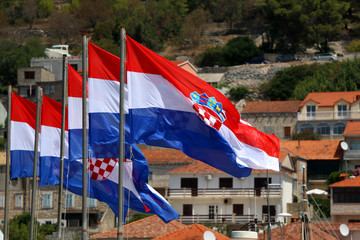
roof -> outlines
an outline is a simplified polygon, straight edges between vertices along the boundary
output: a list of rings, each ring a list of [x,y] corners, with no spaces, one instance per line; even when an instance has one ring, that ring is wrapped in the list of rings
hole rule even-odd
[[[203,162],[196,160],[194,160],[194,162],[188,165],[174,169],[168,172],[169,173],[210,173],[224,173],[224,172],[209,165]]]
[[[187,64],[195,71],[195,73],[198,71],[196,67],[194,65],[193,66],[189,60],[178,60],[174,61],[171,61],[176,64],[180,67],[181,67]]]
[[[175,220],[174,220],[166,224],[156,215],[153,215],[146,218],[127,224],[123,226],[123,233],[124,239],[129,238],[154,238],[171,232],[183,228],[187,226]],[[114,238],[114,240],[117,236],[117,228],[115,228],[110,230],[90,236],[90,238],[101,238],[99,239]]]
[[[223,73],[201,73],[196,75],[198,76],[198,77],[208,83],[216,83],[220,82],[224,79],[224,75],[226,75]]]
[[[203,236],[204,236],[204,232],[208,231],[212,232],[215,236],[217,240],[230,240],[232,239],[228,237],[219,233],[200,224],[193,224],[186,227],[158,237],[153,239],[156,240],[166,240],[170,239],[183,240],[200,239],[198,240],[204,239]]]
[[[291,240],[297,240],[301,239],[302,232],[301,229],[301,222],[294,222],[283,226],[282,232],[283,232],[284,239]],[[327,233],[327,231],[320,228],[315,224],[311,224],[310,223],[309,228],[311,239],[324,240],[332,240],[339,239]],[[281,230],[278,226],[277,228],[271,230],[271,239],[274,240],[281,240]],[[264,233],[260,233],[258,239],[267,239],[264,237]]]
[[[347,124],[345,129],[343,135],[347,136],[354,135],[360,135],[360,121],[349,121]]]
[[[141,149],[142,152],[147,160],[149,164],[160,163],[190,163],[195,161],[195,159],[191,158],[183,153],[182,151],[173,149],[167,149],[163,148],[165,149]]]
[[[250,101],[248,102],[247,102],[241,113],[271,113],[278,113],[293,112],[295,113],[299,111],[299,107],[301,103],[301,101]]]
[[[346,92],[315,92],[309,93],[301,104],[301,108],[305,103],[311,100],[317,102],[321,108],[322,107],[334,106],[337,101],[342,100],[346,101],[350,103],[357,101],[357,96],[360,96],[360,91],[350,91]]]
[[[343,151],[340,146],[341,140],[293,140],[289,141],[280,141],[280,146],[282,150],[286,149],[296,156],[309,160],[341,160],[343,155]]]
[[[358,176],[354,178],[350,178],[334,183],[329,186],[331,187],[360,187],[360,176]]]

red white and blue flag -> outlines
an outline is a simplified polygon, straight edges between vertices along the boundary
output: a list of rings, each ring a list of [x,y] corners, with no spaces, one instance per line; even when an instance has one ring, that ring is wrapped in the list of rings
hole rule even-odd
[[[55,185],[59,184],[60,164],[60,155],[61,133],[62,105],[62,104],[50,98],[43,94],[43,101],[41,117],[41,125],[42,139],[40,142],[40,174],[39,172],[40,179],[39,186],[51,185]],[[68,130],[67,121],[65,121],[64,144],[64,162],[66,165],[65,169],[67,169],[68,149]],[[67,108],[66,110],[66,118],[67,116]]]
[[[11,95],[11,132],[10,141],[11,163],[11,179],[22,177],[33,177],[33,172],[35,137],[36,115],[36,104],[12,92]]]
[[[204,162],[236,177],[248,176],[252,169],[266,169],[279,170],[279,141],[276,136],[263,133],[241,121],[240,115],[234,106],[227,98],[214,88],[194,75],[179,67],[175,64],[146,48],[129,37],[126,38],[127,51],[127,81],[128,105],[131,122],[131,131],[133,139],[139,143],[150,145],[169,147],[179,149],[189,156]]]
[[[166,222],[179,218],[177,214],[174,210],[162,196],[150,186],[146,182],[149,174],[149,170],[147,162],[140,150],[135,144],[131,147],[126,143],[125,148],[124,173],[123,179],[124,195],[124,207],[125,211],[130,208],[139,212],[156,214]],[[114,149],[107,149],[107,155],[98,155],[93,149],[98,150],[98,148],[90,143],[87,145],[90,151],[87,166],[88,172],[90,179],[89,184],[90,196],[108,204],[117,216],[118,210],[118,160],[119,156],[118,145],[118,136],[113,139],[114,145],[118,147]],[[79,74],[74,71],[69,71],[69,87],[75,86],[70,81],[75,79],[77,82],[75,87],[69,90],[69,128],[70,148],[75,148],[82,142],[81,135],[72,138],[72,130],[77,129],[81,129],[81,127],[70,123],[70,121],[77,121],[81,122],[82,116],[79,115],[79,108],[76,107],[80,104],[82,96],[82,80],[79,76],[70,76],[70,74]],[[81,172],[82,160],[76,158],[80,156],[82,158],[82,153],[70,150],[70,153],[74,153],[73,158],[69,163],[69,172],[68,189],[73,192],[80,195],[82,192]],[[93,75],[94,66],[89,63],[89,78]],[[95,123],[97,127],[106,128],[101,122]],[[89,62],[92,63],[92,57],[89,53]],[[112,126],[112,128],[118,129],[119,125]],[[90,123],[89,130],[90,135],[92,126]],[[72,147],[73,141],[76,141],[76,145]]]
[[[237,110],[228,99],[215,89],[205,82],[136,42],[127,36],[127,53],[125,94],[126,132],[126,142],[135,143],[179,149],[189,156],[204,162],[236,177],[246,177],[251,173],[251,169],[266,169],[279,170],[278,156],[279,152],[279,141],[276,136],[263,133],[241,120]],[[89,106],[90,142],[93,146],[94,154],[100,157],[105,156],[116,148],[118,132],[115,128],[118,124],[119,102],[119,58],[104,51],[89,42],[90,66],[95,69],[94,74],[89,75]]]

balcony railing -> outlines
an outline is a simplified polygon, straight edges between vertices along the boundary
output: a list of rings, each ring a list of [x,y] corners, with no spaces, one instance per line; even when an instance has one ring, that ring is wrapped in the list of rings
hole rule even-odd
[[[344,157],[343,155],[344,160],[360,160],[360,150],[346,150],[348,151],[344,151]]]
[[[360,119],[360,111],[345,111],[341,112],[329,111],[321,111],[317,112],[306,113],[298,112],[298,121],[313,120],[351,120]]]
[[[245,215],[225,214],[221,215],[217,214],[213,215],[205,214],[207,215],[201,215],[197,214],[199,215],[185,216],[181,215],[179,219],[181,223],[187,224],[200,223],[225,223],[240,224],[244,224],[250,222],[254,220],[254,215]]]
[[[176,189],[170,188],[172,189],[166,189],[165,195],[166,197],[175,198],[199,197],[247,197],[252,196],[267,197],[267,189],[263,188],[221,188],[223,189],[217,188],[188,188]],[[269,191],[269,197],[281,197],[281,188],[271,188]]]

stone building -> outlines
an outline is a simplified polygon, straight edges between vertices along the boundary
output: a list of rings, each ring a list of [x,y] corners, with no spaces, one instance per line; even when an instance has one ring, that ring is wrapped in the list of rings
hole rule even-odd
[[[241,112],[241,118],[245,120],[260,131],[270,134],[274,134],[281,140],[290,140],[292,135],[292,134],[296,132],[297,116],[301,102],[302,101],[248,101]]]

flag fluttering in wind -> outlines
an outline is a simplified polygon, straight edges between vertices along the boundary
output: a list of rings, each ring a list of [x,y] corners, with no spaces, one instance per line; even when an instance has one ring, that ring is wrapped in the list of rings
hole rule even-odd
[[[241,120],[238,112],[229,100],[214,88],[205,82],[136,42],[127,36],[127,51],[126,67],[127,75],[125,89],[126,136],[125,140],[129,143],[134,143],[178,149],[191,157],[204,162],[236,177],[246,177],[251,173],[251,169],[266,169],[279,170],[278,156],[279,152],[279,141],[276,136],[263,133]],[[119,101],[117,97],[119,93],[119,59],[94,45],[89,42],[89,122],[90,126],[89,137],[95,156],[104,157],[114,149],[118,149],[116,141],[119,134],[117,128],[119,119],[118,112]]]
[[[35,137],[36,115],[36,104],[12,92],[11,95],[11,132],[10,141],[11,163],[11,179],[25,177],[33,177],[33,172]]]
[[[61,124],[62,104],[50,98],[43,94],[43,101],[41,117],[41,125],[42,139],[40,142],[40,183],[39,181],[40,186],[51,185],[59,185],[60,163],[60,153],[61,131]],[[68,160],[68,131],[67,120],[65,123],[65,137],[64,141],[65,145],[64,159]],[[63,162],[67,165],[67,161]]]
[[[169,204],[159,193],[146,183],[149,173],[149,168],[146,160],[144,156],[135,144],[131,146],[128,143],[125,147],[125,152],[123,184],[124,190],[124,213],[130,208],[139,212],[156,214],[166,222],[179,218],[177,214]],[[90,197],[95,198],[108,204],[117,216],[118,210],[118,160],[119,153],[118,148],[112,149],[107,149],[107,156],[100,156],[94,153],[94,147],[89,142],[88,146],[89,152],[87,166],[89,177],[89,187]],[[70,66],[68,66],[69,92],[69,114],[68,118],[69,124],[69,141],[70,155],[73,154],[69,163],[69,174],[65,168],[65,174],[68,180],[64,182],[64,187],[68,188],[70,191],[80,195],[82,194],[82,152],[77,149],[79,144],[82,145],[81,127],[70,121],[77,121],[81,123],[82,116],[78,106],[81,105],[82,93],[82,80],[76,71]],[[118,138],[113,140],[118,145]],[[101,124],[101,122],[93,122],[96,124]],[[110,127],[118,128],[118,125]],[[91,123],[89,127],[91,133]]]

